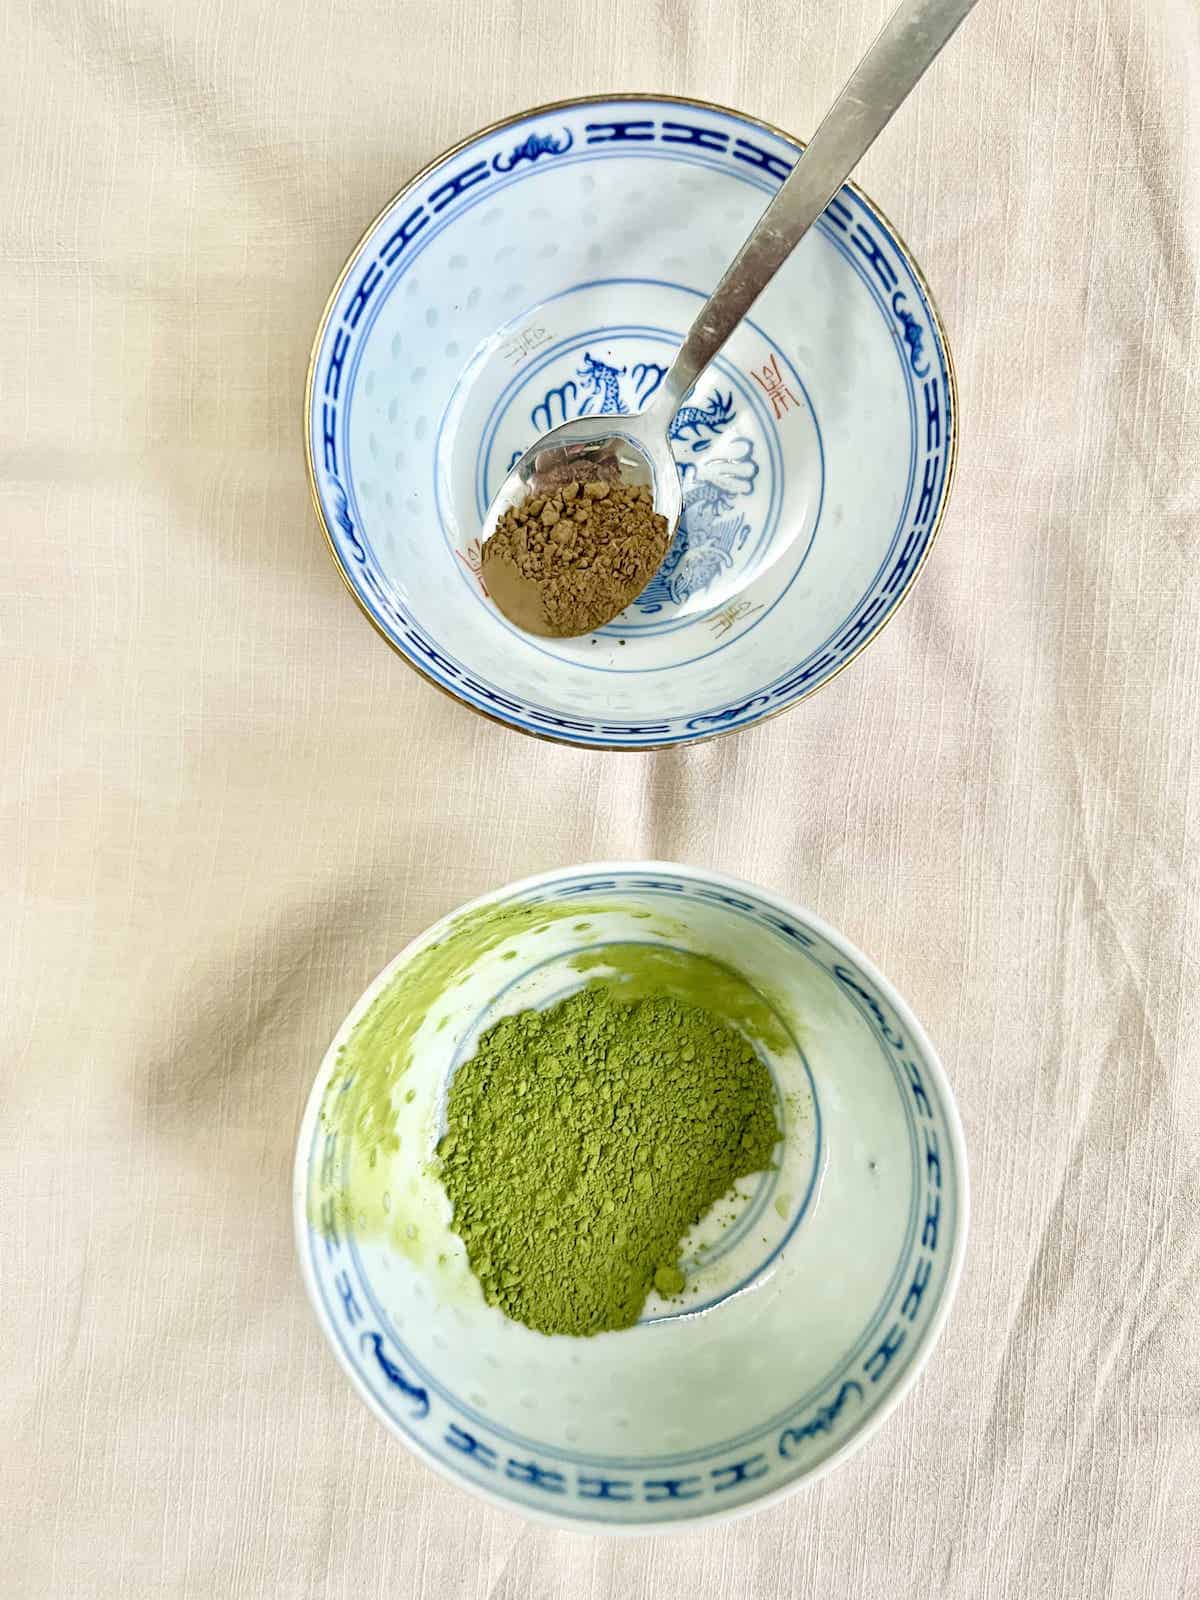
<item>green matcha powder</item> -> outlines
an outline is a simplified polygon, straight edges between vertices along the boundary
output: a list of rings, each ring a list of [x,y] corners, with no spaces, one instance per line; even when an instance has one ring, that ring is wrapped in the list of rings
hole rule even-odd
[[[739,1031],[704,1008],[661,995],[629,1000],[601,981],[544,1011],[525,1011],[496,1023],[451,1080],[446,1132],[438,1147],[442,1180],[453,1207],[453,1223],[487,1299],[510,1317],[545,1333],[587,1335],[634,1325],[652,1288],[665,1296],[680,1295],[686,1283],[678,1261],[684,1235],[740,1177],[769,1168],[779,1133],[771,1074]]]

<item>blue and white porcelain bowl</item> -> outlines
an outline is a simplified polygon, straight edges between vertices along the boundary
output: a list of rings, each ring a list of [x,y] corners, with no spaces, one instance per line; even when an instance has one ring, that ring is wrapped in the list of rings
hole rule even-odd
[[[468,139],[413,179],[369,229],[339,279],[317,333],[306,395],[306,441],[313,496],[335,559],[354,596],[385,639],[430,681],[485,715],[532,734],[595,747],[641,748],[680,744],[749,725],[791,706],[834,676],[883,626],[909,591],[940,525],[953,473],[958,425],[953,373],[944,331],[918,268],[884,215],[854,186],[842,190],[678,412],[672,435],[684,485],[684,522],[662,569],[636,603],[594,637],[553,642],[520,633],[494,607],[481,584],[479,535],[486,506],[515,458],[545,430],[573,416],[640,409],[654,394],[686,328],[802,147],[761,121],[705,103],[656,96],[584,99],[524,113]]]
[[[550,872],[489,895],[431,927],[377,978],[346,1020],[320,1069],[300,1131],[295,1172],[295,1224],[303,1274],[321,1326],[354,1386],[383,1423],[432,1467],[501,1506],[570,1527],[615,1531],[677,1528],[768,1503],[843,1459],[875,1430],[915,1381],[941,1331],[960,1274],[967,1228],[967,1171],[960,1123],[945,1075],[925,1034],[899,995],[857,950],[811,915],[772,894],[714,873],[663,863],[603,864]],[[685,1245],[689,1292],[683,1303],[650,1300],[637,1327],[588,1338],[547,1336],[511,1322],[484,1301],[456,1235],[434,1162],[449,1079],[487,1026],[508,1012],[552,1001],[584,981],[573,964],[581,951],[631,941],[705,954],[745,975],[773,1007],[789,1044],[765,1053],[777,1088],[785,1136],[775,1170],[739,1184],[734,1224],[719,1230],[702,1222]],[[398,1051],[380,1082],[398,1149],[363,1160],[339,1120],[340,1100],[355,1080],[342,1049],[364,1018]]]

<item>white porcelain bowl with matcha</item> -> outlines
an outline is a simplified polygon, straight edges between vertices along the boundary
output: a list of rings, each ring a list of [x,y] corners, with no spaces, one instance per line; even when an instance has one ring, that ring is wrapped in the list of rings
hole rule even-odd
[[[959,1118],[938,1057],[902,999],[854,948],[808,913],[769,893],[720,875],[665,863],[593,865],[554,872],[507,887],[443,919],[394,960],[355,1006],[326,1055],[301,1126],[295,1174],[295,1222],[303,1273],[320,1323],[355,1387],[384,1423],[434,1468],[505,1507],[567,1526],[614,1531],[674,1528],[759,1506],[836,1463],[866,1438],[898,1402],[928,1358],[950,1307],[965,1249],[968,1180]],[[748,1038],[772,1073],[781,1138],[769,1169],[743,1179],[690,1231],[679,1255],[687,1287],[673,1299],[651,1294],[635,1327],[586,1337],[543,1334],[510,1320],[485,1301],[452,1223],[437,1156],[452,1075],[501,1016],[550,1005],[600,977],[642,993],[649,983],[695,1003],[695,973],[712,962],[714,1003]]]

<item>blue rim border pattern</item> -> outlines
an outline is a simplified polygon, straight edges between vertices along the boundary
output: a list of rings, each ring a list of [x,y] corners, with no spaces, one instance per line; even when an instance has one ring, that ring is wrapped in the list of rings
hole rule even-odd
[[[475,134],[433,163],[389,204],[361,239],[331,294],[314,343],[305,403],[306,459],[315,506],[343,579],[381,635],[435,685],[488,717],[539,737],[605,748],[652,748],[688,742],[744,727],[788,708],[835,676],[888,620],[910,589],[944,514],[956,451],[956,397],[944,332],[928,292],[904,245],[880,211],[850,184],[831,202],[818,226],[827,237],[861,256],[860,273],[870,267],[894,316],[893,337],[906,355],[911,404],[919,393],[924,422],[918,505],[902,521],[873,585],[821,646],[773,682],[739,702],[660,722],[611,721],[570,717],[514,699],[479,679],[435,644],[377,573],[352,511],[338,452],[343,372],[349,355],[356,366],[363,345],[359,325],[370,300],[385,286],[367,321],[371,322],[391,287],[463,204],[472,204],[519,180],[525,171],[464,157],[487,139],[561,113],[626,111],[632,114],[584,123],[583,144],[604,147],[591,153],[686,158],[774,189],[794,162],[757,142],[764,134],[793,153],[803,148],[791,135],[730,109],[674,97],[621,95],[584,98],[535,109]],[[532,134],[523,147],[531,167],[539,154],[573,164],[590,152],[549,149]],[[426,198],[416,203],[362,266],[367,245],[419,190]],[[449,178],[433,183],[460,155],[465,161]],[[936,369],[922,346],[928,332],[936,355]],[[684,109],[703,122],[680,120]],[[344,293],[361,265],[352,293]]]
[[[402,1342],[373,1295],[352,1236],[331,1227],[332,1197],[340,1177],[336,1135],[321,1133],[315,1087],[297,1152],[296,1237],[311,1294],[320,1307],[345,1367],[371,1405],[432,1464],[516,1509],[557,1520],[610,1528],[680,1522],[759,1502],[751,1483],[771,1477],[766,1494],[780,1493],[864,1438],[902,1396],[936,1338],[956,1285],[967,1225],[966,1172],[957,1165],[961,1136],[956,1113],[913,1057],[933,1054],[914,1019],[905,1017],[876,974],[815,920],[806,930],[747,885],[722,886],[661,863],[602,873],[587,869],[549,875],[484,899],[491,904],[631,893],[714,902],[769,929],[827,974],[863,1018],[893,1075],[908,1127],[913,1179],[904,1242],[883,1297],[849,1354],[804,1395],[738,1437],[682,1454],[636,1458],[593,1455],[546,1445],[493,1423],[439,1384]],[[903,1349],[921,1317],[895,1390],[864,1415],[860,1412]],[[942,1226],[944,1196],[953,1208],[954,1236],[947,1244]],[[624,1525],[604,1517],[597,1503],[627,1507]],[[806,1469],[804,1456],[815,1440],[833,1445]],[[311,1213],[326,1219],[319,1231],[307,1222]],[[922,1304],[936,1278],[936,1300]],[[437,924],[418,943],[437,936]],[[364,995],[353,1021],[369,1002]]]

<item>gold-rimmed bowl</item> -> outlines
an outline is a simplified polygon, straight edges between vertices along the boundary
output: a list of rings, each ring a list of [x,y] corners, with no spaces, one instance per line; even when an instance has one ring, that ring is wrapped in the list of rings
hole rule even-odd
[[[913,584],[941,523],[954,468],[958,409],[945,334],[919,270],[885,217],[858,189],[847,185],[761,298],[677,415],[671,436],[684,487],[684,519],[663,567],[634,605],[591,638],[553,641],[522,634],[491,604],[480,574],[479,533],[487,503],[514,460],[539,433],[571,417],[638,410],[651,399],[692,316],[802,148],[785,134],[733,110],[662,95],[573,100],[521,114],[467,139],[414,178],[366,232],[336,285],[317,333],[305,399],[306,444],[314,500],[338,568],[361,607],[383,637],[425,677],[473,709],[520,731],[597,748],[647,748],[685,743],[751,725],[795,704],[838,673],[888,621]]]

